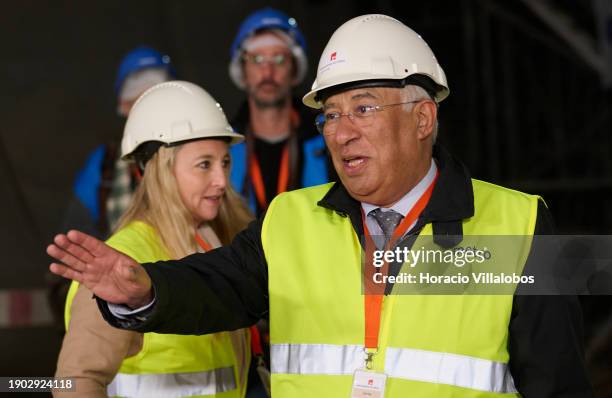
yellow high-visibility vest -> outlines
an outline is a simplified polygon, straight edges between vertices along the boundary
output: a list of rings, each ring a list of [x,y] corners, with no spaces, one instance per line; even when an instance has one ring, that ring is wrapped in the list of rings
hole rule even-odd
[[[234,332],[224,332],[198,336],[149,333],[144,333],[142,350],[137,354],[124,360],[118,373],[107,389],[109,396],[160,398],[177,397],[198,397],[243,398],[246,392],[246,374],[250,360],[250,346],[248,330],[239,330]],[[108,245],[130,256],[140,263],[167,260],[171,259],[154,229],[147,224],[140,222],[132,222],[125,228],[117,232],[107,241]],[[65,310],[65,322],[68,330],[71,304],[78,288],[78,283],[73,282],[68,293]]]
[[[271,203],[262,226],[262,242],[268,266],[269,286],[272,387],[273,396],[283,398],[314,397],[325,398],[350,397],[353,372],[364,367],[364,297],[362,293],[362,247],[349,218],[317,204],[332,186],[329,184],[281,194]],[[518,396],[509,370],[508,333],[513,298],[512,294],[499,295],[390,295],[383,297],[378,353],[374,356],[373,369],[388,374],[385,398],[499,397]],[[520,273],[527,259],[536,222],[538,198],[473,179],[475,215],[462,223],[463,235],[514,235],[526,237],[523,246],[503,261],[514,263],[514,269]],[[418,239],[432,234],[432,225],[425,225]]]

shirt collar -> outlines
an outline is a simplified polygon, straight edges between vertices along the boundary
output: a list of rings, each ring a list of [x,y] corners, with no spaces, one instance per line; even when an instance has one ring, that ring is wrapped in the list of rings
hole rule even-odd
[[[460,228],[461,220],[474,216],[474,208],[472,182],[468,171],[463,164],[452,156],[442,146],[434,145],[433,154],[439,173],[436,185],[434,188],[429,202],[419,219],[419,223],[434,223],[434,227],[441,225],[445,228],[434,228],[434,235],[441,233],[456,234],[454,227]],[[347,190],[340,182],[336,182],[318,203],[319,206],[329,209],[343,216],[348,216],[358,236],[364,235],[361,215],[361,206],[360,202],[351,197]]]
[[[373,210],[380,208],[384,211],[393,210],[405,217],[410,210],[423,194],[434,180],[437,171],[437,167],[434,160],[432,159],[430,167],[425,176],[407,193],[398,201],[389,208],[385,208],[365,202],[361,202],[361,206],[365,214],[368,215]]]

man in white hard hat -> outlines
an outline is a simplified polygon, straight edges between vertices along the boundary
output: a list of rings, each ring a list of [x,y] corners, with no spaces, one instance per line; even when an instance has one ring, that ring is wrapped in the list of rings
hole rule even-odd
[[[438,104],[450,93],[443,70],[423,39],[396,19],[382,15],[365,15],[346,22],[334,33],[322,54],[312,91],[303,98],[306,105],[323,110],[316,123],[324,138],[341,182],[281,194],[273,201],[264,217],[240,234],[230,246],[206,255],[196,255],[177,261],[141,265],[77,231],[58,236],[47,252],[65,264],[51,264],[52,272],[84,282],[99,298],[100,309],[111,324],[128,329],[174,333],[202,333],[242,327],[268,315],[271,321],[272,393],[280,397],[502,397],[590,397],[590,388],[583,365],[578,307],[573,297],[515,295],[516,284],[510,284],[510,293],[450,295],[439,289],[427,294],[428,283],[417,288],[417,294],[395,295],[401,270],[408,274],[414,267],[406,260],[393,259],[403,249],[437,248],[453,255],[474,236],[507,235],[518,237],[516,246],[488,257],[485,267],[514,271],[513,276],[521,277],[534,264],[530,243],[534,234],[551,233],[552,221],[540,198],[472,179],[463,165],[435,144]],[[435,272],[426,262],[415,270]],[[122,316],[123,305],[137,312]],[[382,264],[376,264],[380,252],[386,256]],[[388,283],[376,282],[383,276]]]

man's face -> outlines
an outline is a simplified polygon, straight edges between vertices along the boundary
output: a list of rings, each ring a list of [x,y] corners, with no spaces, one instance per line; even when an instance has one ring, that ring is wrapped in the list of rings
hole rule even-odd
[[[272,45],[260,47],[255,50],[245,52],[244,57],[244,79],[246,90],[250,97],[254,100],[256,105],[263,107],[274,107],[285,103],[289,97],[294,81],[294,68],[292,55],[288,47],[283,45]],[[274,33],[267,32],[258,34],[258,36],[269,35],[274,35]]]
[[[342,115],[337,121],[333,133],[326,132],[325,139],[335,168],[342,182],[352,197],[360,201],[382,206],[391,206],[416,185],[429,169],[431,160],[431,129],[421,127],[431,125],[431,120],[423,121],[432,110],[432,101],[425,100],[414,104],[407,112],[403,105],[387,107],[372,114],[364,124]],[[362,106],[370,106],[394,104],[402,102],[400,89],[390,88],[364,88],[346,91],[332,96],[325,101],[323,109],[324,113],[337,112],[344,114],[354,112]]]

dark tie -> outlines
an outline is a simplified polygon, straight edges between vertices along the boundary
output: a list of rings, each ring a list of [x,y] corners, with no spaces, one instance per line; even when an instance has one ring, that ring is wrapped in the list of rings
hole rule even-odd
[[[380,245],[381,242],[377,242],[377,246],[381,248],[386,246],[393,233],[404,216],[394,210],[382,211],[379,207],[378,209],[372,210],[369,214],[375,219],[382,230],[384,235],[384,244]]]

